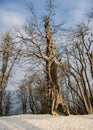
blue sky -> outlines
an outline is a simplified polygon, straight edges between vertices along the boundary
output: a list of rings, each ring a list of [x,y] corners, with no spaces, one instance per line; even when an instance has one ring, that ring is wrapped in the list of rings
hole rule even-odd
[[[1,32],[3,31],[7,31],[9,29],[14,25],[20,25],[24,24],[25,20],[25,19],[29,17],[29,11],[25,1],[29,1],[32,2],[35,7],[36,11],[38,15],[43,15],[44,13],[44,6],[46,5],[45,2],[47,0],[0,0],[0,28]],[[85,18],[86,16],[85,14],[89,12],[91,9],[93,4],[93,0],[54,0],[54,3],[56,7],[55,12],[56,10],[56,20],[57,22],[66,21],[67,26],[71,26],[75,24],[76,24],[82,20],[84,20],[84,16]]]

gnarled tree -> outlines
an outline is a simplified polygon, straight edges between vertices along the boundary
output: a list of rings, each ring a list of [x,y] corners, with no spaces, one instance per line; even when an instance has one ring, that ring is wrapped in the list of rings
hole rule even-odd
[[[29,25],[26,25],[24,31],[25,29],[25,35],[21,35],[23,34],[21,33],[20,32],[18,38],[21,38],[24,43],[25,41],[25,45],[27,45],[27,51],[24,53],[28,56],[33,56],[33,55],[37,57],[37,58],[42,60],[45,66],[45,70],[44,71],[46,76],[47,88],[45,88],[45,92],[46,98],[47,100],[45,101],[47,105],[47,112],[45,113],[49,113],[53,115],[59,112],[59,106],[64,111],[60,111],[68,115],[69,115],[69,110],[64,101],[62,96],[60,92],[60,83],[58,79],[58,68],[60,63],[57,60],[57,54],[56,43],[53,37],[53,33],[51,29],[52,28],[51,24],[52,6],[52,0],[50,0],[49,9],[49,14],[46,16],[45,16],[43,21],[44,23],[43,29],[39,26],[37,17],[36,16],[34,13],[34,12],[30,5],[31,12],[33,16],[32,21],[30,21]]]

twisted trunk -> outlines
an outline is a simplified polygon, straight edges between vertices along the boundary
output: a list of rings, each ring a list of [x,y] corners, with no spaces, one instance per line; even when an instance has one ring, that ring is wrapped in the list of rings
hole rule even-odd
[[[56,45],[51,32],[50,25],[50,21],[49,17],[46,17],[45,22],[45,30],[46,34],[47,48],[47,56],[49,59],[50,60],[46,61],[47,79],[48,85],[48,94],[47,94],[49,98],[49,102],[48,106],[49,110],[49,113],[53,115],[60,111],[61,112],[66,113],[64,114],[69,115],[69,110],[65,103],[64,102],[62,97],[60,93],[60,84],[58,78],[58,65],[56,63],[56,53],[57,55],[56,49]],[[60,106],[62,111],[58,110],[59,108],[59,104]]]

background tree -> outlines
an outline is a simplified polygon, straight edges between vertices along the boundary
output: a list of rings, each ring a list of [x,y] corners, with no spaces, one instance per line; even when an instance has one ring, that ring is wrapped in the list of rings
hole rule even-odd
[[[92,42],[93,42],[91,33],[88,28],[88,27],[83,24],[80,24],[74,32],[74,35],[72,32],[72,39],[70,34],[71,41],[70,45],[66,46],[65,49],[66,58],[65,61],[66,64],[63,64],[62,69],[66,79],[65,80],[66,86],[71,90],[72,100],[69,100],[73,102],[74,106],[77,105],[77,112],[74,108],[74,113],[89,113],[87,114],[93,113],[93,89],[92,85],[93,81],[92,72],[91,66],[92,68],[92,60],[90,54],[91,56],[92,50]],[[74,99],[72,93],[72,91],[74,94]],[[74,81],[74,85],[73,83]],[[79,105],[80,104],[82,105]]]
[[[14,42],[10,33],[8,31],[3,37],[1,42],[2,42],[0,46],[1,60],[1,62],[0,67],[1,65],[0,74],[0,114],[1,116],[3,112],[1,111],[3,111],[2,108],[2,101],[3,93],[5,89],[7,86],[11,72],[13,68],[18,57],[19,53],[20,50],[16,50]]]
[[[4,116],[8,116],[10,114],[11,104],[11,93],[7,91],[4,91],[3,96],[2,105],[3,103],[2,107],[3,105],[3,114]]]
[[[18,92],[17,90],[18,96],[21,100],[23,113],[24,114],[28,113],[27,112],[27,107],[28,93],[28,89],[26,85],[27,84],[22,83],[24,84],[20,85]]]

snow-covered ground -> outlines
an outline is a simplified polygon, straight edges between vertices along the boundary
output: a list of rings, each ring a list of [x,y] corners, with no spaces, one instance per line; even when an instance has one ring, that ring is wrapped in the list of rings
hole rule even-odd
[[[0,130],[93,130],[93,115],[82,115],[74,116],[76,115],[64,116],[59,116],[43,115],[18,115],[18,116],[2,117],[0,117]]]

